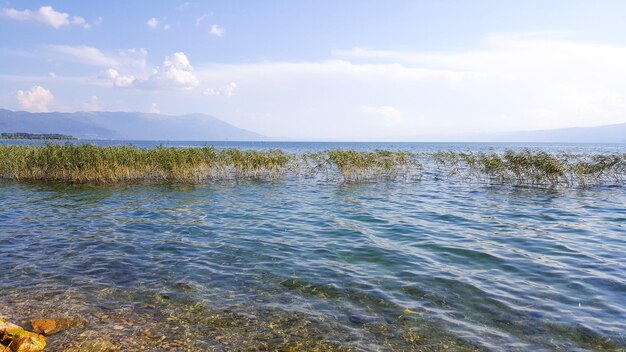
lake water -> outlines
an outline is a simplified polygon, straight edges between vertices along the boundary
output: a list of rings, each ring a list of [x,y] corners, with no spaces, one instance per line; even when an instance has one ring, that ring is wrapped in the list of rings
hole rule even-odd
[[[447,181],[425,177],[416,182],[375,182],[356,184],[301,180],[218,182],[200,186],[166,185],[134,185],[102,186],[0,182],[0,313],[19,323],[35,317],[68,317],[74,327],[49,338],[49,350],[104,350],[114,345],[125,351],[284,350],[351,350],[378,351],[397,350],[618,351],[626,349],[626,186],[551,190]],[[395,149],[414,151],[531,149],[575,153],[626,152],[626,145],[552,144],[357,143],[210,143],[217,147],[278,148],[291,152],[347,148],[360,150]],[[177,146],[202,146],[207,142],[177,142]],[[131,142],[148,148],[157,142]],[[105,145],[130,142],[96,142]]]

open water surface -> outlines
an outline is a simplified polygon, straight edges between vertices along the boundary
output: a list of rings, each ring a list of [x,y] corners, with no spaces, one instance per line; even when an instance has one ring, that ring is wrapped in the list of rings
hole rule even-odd
[[[351,184],[301,180],[218,182],[200,186],[168,185],[102,186],[0,182],[0,313],[18,323],[39,317],[63,317],[72,320],[72,328],[49,338],[50,351],[79,350],[213,351],[228,350],[344,350],[371,351],[405,350],[622,351],[626,348],[626,186],[552,190],[480,184],[425,178],[417,182],[388,181]],[[527,147],[558,152],[626,152],[626,145],[377,144],[331,145],[322,143],[264,144],[222,143],[216,147],[279,148],[289,151],[312,151],[343,147],[354,149],[449,150],[501,150]]]

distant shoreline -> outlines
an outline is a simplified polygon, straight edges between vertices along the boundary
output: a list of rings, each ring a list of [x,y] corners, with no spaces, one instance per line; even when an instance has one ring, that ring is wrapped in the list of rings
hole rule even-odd
[[[18,132],[16,133],[8,133],[0,133],[0,139],[3,140],[77,140],[77,138],[73,136],[61,134],[38,134]]]

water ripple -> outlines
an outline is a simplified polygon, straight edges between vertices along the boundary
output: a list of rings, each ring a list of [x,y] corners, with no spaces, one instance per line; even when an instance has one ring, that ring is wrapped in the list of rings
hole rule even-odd
[[[507,187],[487,187],[436,182],[350,185],[308,184],[290,180],[279,182],[218,183],[206,186],[134,186],[102,187],[1,183],[0,188],[0,300],[7,314],[30,318],[10,307],[38,306],[29,310],[34,315],[49,312],[81,312],[89,330],[113,317],[135,317],[134,324],[147,329],[154,322],[171,327],[163,312],[186,322],[198,347],[232,346],[214,336],[214,316],[230,317],[241,323],[228,322],[243,338],[267,328],[263,320],[290,321],[289,326],[307,326],[338,346],[367,350],[444,349],[444,345],[457,350],[615,350],[626,347],[626,265],[623,254],[626,249],[626,190],[619,188],[550,191]]]

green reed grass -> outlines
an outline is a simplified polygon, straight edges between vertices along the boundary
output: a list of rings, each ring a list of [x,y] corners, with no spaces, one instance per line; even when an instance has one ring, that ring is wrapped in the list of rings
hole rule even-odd
[[[432,154],[439,171],[452,175],[461,175],[471,179],[475,179],[491,183],[510,184],[549,187],[565,186],[570,187],[581,187],[608,184],[623,184],[626,179],[626,154],[605,154],[601,155],[567,154],[555,154],[525,150],[516,152],[510,151],[502,153],[438,152]]]
[[[59,144],[48,144],[43,146],[0,146],[0,178],[16,180],[33,181],[37,180],[82,183],[155,182],[201,183],[217,179],[245,179],[249,178],[278,179],[289,173],[296,175],[318,175],[320,170],[325,170],[326,176],[336,168],[344,181],[358,181],[381,178],[390,179],[405,173],[406,170],[419,164],[414,155],[403,152],[378,151],[372,152],[362,152],[335,150],[321,153],[289,154],[279,150],[265,150],[261,151],[233,149],[218,150],[212,147],[190,148],[157,147],[150,149],[145,149],[129,146],[101,147],[92,145]]]
[[[261,152],[257,151],[244,151],[233,149],[217,150],[211,147],[197,148],[178,148],[158,147],[151,149],[144,149],[128,146],[102,147],[91,145],[65,145],[50,144],[43,146],[0,146],[0,177],[15,180],[33,180],[64,181],[78,183],[152,182],[200,183],[217,178],[250,178],[259,177],[278,178],[289,161],[289,156],[281,151],[275,150]]]
[[[216,149],[212,147],[190,148],[159,147],[146,149],[129,146],[104,147],[91,145],[49,144],[42,146],[0,146],[0,178],[5,179],[31,181],[53,181],[77,183],[107,183],[130,182],[185,183],[196,184],[225,179],[280,179],[286,175],[352,182],[387,180],[418,180],[424,173],[438,179],[442,176],[457,176],[490,184],[508,184],[538,187],[581,187],[608,184],[623,184],[626,180],[626,154],[573,155],[530,151],[509,151],[502,153],[458,152],[415,153],[382,150],[370,151],[335,150],[313,153],[288,153],[278,150],[260,150]],[[425,166],[433,168],[425,171]]]
[[[349,150],[332,150],[327,153],[328,156],[327,163],[335,165],[345,180],[352,181],[357,181],[371,179],[395,179],[401,176],[408,177],[412,177],[416,175],[415,171],[420,172],[422,166],[416,154],[399,151],[394,151],[378,150],[371,152],[360,152]]]

